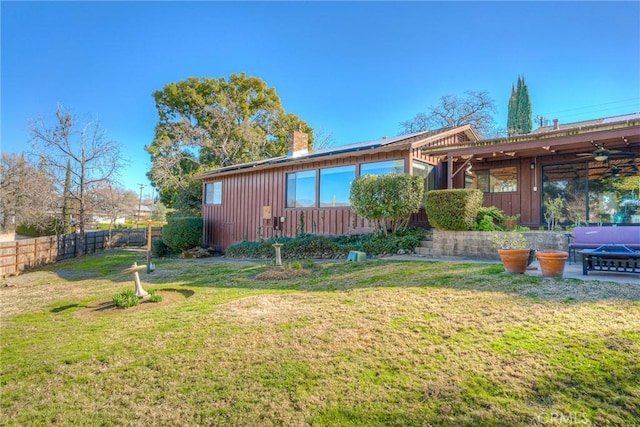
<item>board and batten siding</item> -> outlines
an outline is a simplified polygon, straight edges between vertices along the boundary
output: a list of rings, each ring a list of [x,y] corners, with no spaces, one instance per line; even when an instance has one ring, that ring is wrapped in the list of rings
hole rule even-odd
[[[410,172],[410,157],[408,149],[387,152],[339,158],[323,161],[299,163],[292,162],[278,167],[255,171],[246,169],[207,178],[203,183],[222,182],[222,203],[218,205],[203,204],[203,243],[224,250],[227,246],[244,241],[258,241],[278,236],[295,236],[301,232],[322,235],[341,235],[366,233],[371,230],[371,224],[354,213],[350,207],[285,208],[286,186],[286,173],[316,169],[316,199],[319,194],[319,169],[356,164],[356,173],[359,173],[359,165],[363,163],[400,159],[405,160],[405,171]],[[273,230],[273,217],[285,217],[281,230]],[[263,219],[263,209],[266,205],[271,208],[270,220]],[[301,212],[304,216],[304,228],[300,230]]]

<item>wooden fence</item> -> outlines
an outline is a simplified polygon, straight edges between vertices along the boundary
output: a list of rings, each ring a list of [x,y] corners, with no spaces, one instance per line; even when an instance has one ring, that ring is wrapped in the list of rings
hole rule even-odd
[[[67,259],[76,257],[78,253],[77,246],[79,237],[77,233],[63,235],[51,236],[5,242],[0,242],[0,276],[4,277],[18,274],[29,269]],[[140,228],[136,229],[114,230],[110,232],[105,230],[85,232],[84,253],[87,254],[114,247],[134,246],[138,247],[147,246],[147,228]],[[161,239],[162,227],[151,227],[151,240]]]

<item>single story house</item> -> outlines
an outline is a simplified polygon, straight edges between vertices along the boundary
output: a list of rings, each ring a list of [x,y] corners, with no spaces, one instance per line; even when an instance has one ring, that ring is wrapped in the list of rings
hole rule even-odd
[[[244,240],[257,241],[277,236],[293,236],[301,232],[330,235],[360,234],[371,230],[369,222],[357,216],[349,206],[350,183],[359,175],[397,173],[417,174],[424,177],[426,190],[449,188],[478,188],[484,191],[484,206],[496,206],[509,215],[520,215],[520,224],[538,228],[545,223],[545,201],[561,198],[564,204],[559,223],[578,222],[624,224],[640,223],[640,186],[632,188],[630,177],[640,177],[640,113],[585,122],[544,127],[530,134],[505,138],[481,139],[469,125],[393,137],[308,152],[308,135],[296,131],[290,137],[288,154],[284,156],[212,170],[199,176],[203,181],[203,242],[220,249]],[[412,217],[412,224],[428,228],[428,220],[423,211]]]

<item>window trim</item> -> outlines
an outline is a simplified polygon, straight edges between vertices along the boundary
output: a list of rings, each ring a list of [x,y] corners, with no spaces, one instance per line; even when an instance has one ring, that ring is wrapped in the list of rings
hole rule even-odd
[[[357,171],[358,169],[356,164],[350,163],[342,165],[326,167],[322,168],[318,168],[318,183],[317,206],[324,209],[347,208],[351,208],[350,200],[347,199],[346,204],[337,206],[325,205],[322,204],[322,171],[325,170],[338,169],[342,168],[344,169],[349,168],[353,168],[353,180],[351,181],[351,185],[357,177]]]
[[[520,186],[519,173],[519,168],[516,166],[501,166],[499,167],[484,168],[475,171],[477,183],[476,187],[481,190],[485,194],[499,194],[518,193]],[[515,175],[515,190],[509,191],[493,191],[493,187],[491,184],[492,171],[502,169],[507,169],[510,168],[514,169]],[[484,191],[480,186],[480,173],[486,173],[489,181],[488,187],[489,191]]]
[[[285,209],[314,209],[318,207],[319,188],[318,169],[317,168],[313,169],[308,169],[298,170],[290,172],[285,172],[285,185],[284,204]],[[289,200],[289,175],[296,175],[304,172],[314,172],[314,192],[313,205],[309,206],[288,206]],[[298,199],[296,198],[294,201]]]
[[[208,206],[217,206],[222,205],[223,199],[222,193],[223,185],[222,181],[214,181],[205,183],[204,194],[204,204]],[[212,189],[211,196],[211,200],[209,200],[207,188],[208,189],[210,185]],[[220,194],[218,199],[216,202],[216,194]],[[216,191],[216,186],[220,187],[217,193]]]

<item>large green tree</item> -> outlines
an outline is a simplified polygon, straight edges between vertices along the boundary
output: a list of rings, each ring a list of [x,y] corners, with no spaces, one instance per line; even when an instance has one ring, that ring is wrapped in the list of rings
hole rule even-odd
[[[145,148],[151,156],[152,166],[148,176],[160,192],[161,199],[166,206],[176,208],[199,206],[201,194],[200,183],[193,181],[194,175],[207,169],[222,167],[283,155],[287,150],[287,137],[295,129],[309,134],[309,141],[313,143],[313,129],[295,115],[285,113],[275,89],[269,86],[259,78],[242,74],[233,74],[228,78],[193,78],[165,85],[163,89],[153,93],[159,118],[153,143]]]
[[[532,114],[532,109],[529,91],[524,79],[524,77],[518,77],[517,87],[512,87],[511,95],[509,100],[508,109],[508,118],[507,127],[509,136],[531,133],[533,125]]]

